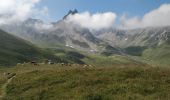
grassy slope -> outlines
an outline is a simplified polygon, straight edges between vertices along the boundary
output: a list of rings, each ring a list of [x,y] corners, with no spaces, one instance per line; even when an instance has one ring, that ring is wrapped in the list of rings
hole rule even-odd
[[[1,69],[0,73],[7,71],[13,73],[17,73],[16,77],[12,81],[7,87],[7,94],[5,98],[7,100],[16,100],[20,99],[29,100],[83,100],[139,100],[168,100],[170,97],[170,69],[159,68],[145,67],[141,67],[143,66],[138,67],[132,64],[131,67],[126,67],[126,63],[121,65],[125,67],[114,67],[115,65],[111,67],[107,67],[103,66],[82,68],[81,66],[63,67],[59,65],[55,65],[51,66],[47,65],[37,66],[38,67],[28,65],[24,67],[16,67],[9,69]]]
[[[148,60],[148,62],[155,65],[168,66],[170,65],[170,45],[168,45],[164,44],[164,45],[159,46],[155,48],[146,49],[143,53],[142,57]]]
[[[138,66],[142,65],[144,66],[146,65],[138,61],[136,61],[130,58],[124,56],[118,55],[107,56],[97,55],[86,54],[87,57],[82,60],[88,64],[95,66],[102,66],[109,67],[115,65],[119,66],[123,65],[127,65],[128,66],[133,64],[133,65],[137,66],[140,65]]]
[[[1,67],[3,65],[11,65],[21,62],[27,61],[31,59],[38,59],[40,58],[42,54],[40,53],[43,52],[39,49],[35,47],[29,43],[28,43],[25,41],[21,39],[11,35],[1,30],[0,31],[0,63]]]
[[[39,47],[36,47],[30,43],[26,41],[14,36],[7,33],[1,30],[0,31],[0,66],[9,66],[14,65],[18,63],[21,63],[30,61],[34,60],[39,61],[41,61],[45,59],[50,59],[56,62],[67,62],[63,60],[63,61],[58,57],[54,56],[54,55],[51,51],[43,49],[37,48]]]
[[[124,64],[129,65],[127,64],[133,65],[131,64],[138,65],[145,65],[139,61],[141,60],[133,60],[133,58],[128,58],[130,57],[114,54],[113,54],[109,56],[102,55],[98,54],[87,53],[85,52],[79,51],[69,48],[59,47],[61,48],[57,48],[49,49],[51,51],[58,57],[62,59],[64,59],[71,63],[77,63],[82,64],[84,63],[95,66],[99,66],[104,65],[102,66],[108,67],[113,65],[117,65],[118,66]]]
[[[0,72],[0,97],[3,93],[3,88],[2,88],[5,83],[7,80],[5,76],[4,77],[3,72]]]
[[[78,51],[71,48],[59,47],[61,48],[58,48],[48,49],[51,50],[55,55],[56,56],[64,60],[65,60],[70,63],[74,63],[83,64],[86,62],[82,61],[83,58],[87,58],[85,57],[87,56],[82,53]]]
[[[130,57],[139,61],[142,61],[147,63],[150,64],[158,66],[164,66],[168,67],[170,64],[170,45],[166,43],[164,44],[163,44],[159,46],[147,48],[148,47],[143,47],[137,46],[125,48],[125,52],[130,55],[131,55]]]
[[[133,60],[129,58],[117,55],[106,57],[108,56],[94,55],[89,54],[73,52],[73,50],[63,49],[55,49],[51,51],[56,54],[59,58],[70,60],[71,62],[75,60],[79,60],[84,62],[88,64],[96,66],[97,67],[87,67],[85,68],[81,65],[74,65],[70,67],[69,66],[53,65],[52,66],[48,65],[35,66],[27,65],[11,68],[6,69],[2,68],[0,71],[1,76],[0,77],[0,86],[2,86],[6,81],[5,77],[1,74],[4,72],[17,73],[16,78],[13,79],[11,83],[7,86],[5,99],[10,100],[15,100],[19,99],[30,100],[30,99],[35,100],[39,99],[44,100],[59,100],[63,99],[80,100],[114,100],[112,99],[119,100],[127,100],[132,99],[136,100],[136,99],[140,100],[147,99],[152,100],[159,99],[168,100],[170,96],[169,94],[170,90],[169,79],[170,81],[170,69],[158,68],[153,68],[149,66],[139,62]],[[1,90],[0,94],[5,90]]]

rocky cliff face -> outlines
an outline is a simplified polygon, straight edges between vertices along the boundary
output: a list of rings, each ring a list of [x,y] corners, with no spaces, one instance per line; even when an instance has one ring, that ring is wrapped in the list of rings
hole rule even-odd
[[[77,11],[79,10],[75,9],[73,10],[69,10],[68,14],[63,17],[63,20],[67,18],[69,15],[73,15],[79,12]]]
[[[142,29],[128,30],[114,30],[102,32],[98,32],[101,34],[98,34],[95,36],[107,42],[112,45],[115,45],[120,47],[137,46],[157,46],[162,44],[165,43],[169,42],[170,36],[170,27],[157,27],[153,28],[146,28]]]

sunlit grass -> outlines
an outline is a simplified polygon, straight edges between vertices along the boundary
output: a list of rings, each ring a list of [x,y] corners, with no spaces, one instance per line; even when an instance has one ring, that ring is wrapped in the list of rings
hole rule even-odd
[[[155,68],[148,66],[142,67],[144,66],[136,66],[133,64],[130,66],[122,65],[122,67],[117,67],[113,65],[112,67],[99,66],[95,67],[84,67],[80,65],[78,66],[68,66],[52,65],[30,66],[31,65],[20,66],[13,68],[7,70],[12,73],[17,73],[16,77],[12,81],[7,87],[7,95],[5,98],[8,100],[16,100],[21,99],[28,100],[32,99],[33,100],[64,100],[104,100],[130,100],[128,99],[137,100],[135,99],[142,100],[168,100],[170,97],[170,69],[166,68]]]

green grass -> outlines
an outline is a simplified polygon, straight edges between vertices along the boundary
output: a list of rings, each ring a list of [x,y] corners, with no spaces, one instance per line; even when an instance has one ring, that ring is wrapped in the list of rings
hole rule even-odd
[[[138,66],[132,65],[127,67],[126,64],[119,67],[115,67],[114,65],[111,67],[100,66],[96,67],[89,67],[83,68],[81,65],[77,66],[75,65],[70,67],[66,66],[63,67],[59,65],[42,65],[37,67],[28,65],[15,67],[14,68],[4,69],[1,71],[6,71],[12,73],[17,73],[16,78],[13,79],[9,85],[8,83],[6,94],[4,100],[69,100],[126,100],[169,100],[170,96],[170,69],[166,68],[155,68],[148,66],[142,67],[144,66]]]
[[[43,58],[43,50],[40,49],[34,46],[28,42],[16,37],[5,32],[0,30],[0,41],[1,39],[0,44],[0,66],[4,66],[5,64],[5,66],[14,65],[18,63],[21,63],[25,61],[34,60],[38,60],[42,58]]]
[[[154,48],[146,49],[143,53],[142,57],[146,59],[149,63],[154,65],[163,66],[169,67],[170,63],[170,46],[165,44],[164,45],[160,45],[160,46]]]
[[[109,67],[114,65],[119,66],[125,65],[130,66],[131,66],[132,64],[136,66],[140,65],[138,66],[142,65],[144,66],[146,65],[142,63],[134,60],[130,58],[123,56],[119,55],[105,56],[99,55],[93,54],[95,55],[90,54],[86,54],[87,57],[83,59],[82,59],[85,63],[95,66],[102,66]]]
[[[124,48],[126,54],[128,54],[134,56],[142,56],[143,51],[148,48],[144,47],[138,46],[129,46],[131,47]]]
[[[132,59],[134,59],[140,62],[144,62],[149,64],[153,66],[156,66],[169,67],[170,63],[170,45],[166,43],[163,44],[158,46],[148,47],[139,47],[141,46],[128,47],[124,49],[126,54],[128,54],[128,58],[129,57]]]
[[[87,57],[83,54],[77,51],[62,49],[55,49],[54,51],[53,49],[53,54],[54,52],[55,56],[60,57],[58,58],[68,61],[66,62],[73,63],[83,64],[86,63],[81,60],[84,58],[85,58]]]
[[[12,35],[0,30],[0,66],[6,66],[17,65],[15,64],[20,63],[34,61],[41,62],[46,59],[50,59],[54,61],[55,62],[68,62],[64,60],[63,60],[56,56],[54,56],[53,52],[52,52],[49,50],[39,48],[28,42]]]
[[[56,62],[72,63],[72,66],[61,66],[60,64],[52,65],[47,65],[33,66],[29,64],[26,64],[9,68],[0,68],[0,94],[5,93],[4,100],[137,100],[169,100],[170,96],[170,69],[166,68],[152,67],[142,62],[164,66],[170,65],[170,46],[166,45],[162,45],[154,48],[145,49],[138,47],[134,47],[126,49],[131,55],[140,56],[142,57],[130,57],[112,54],[114,52],[114,48],[108,48],[109,52],[105,52],[105,55],[110,55],[112,56],[107,56],[95,54],[90,54],[78,51],[73,49],[60,46],[58,48],[42,49],[38,48],[27,42],[23,40],[16,37],[10,35],[0,30],[1,39],[0,47],[0,66],[9,65],[13,65],[17,63],[21,63],[25,61],[36,60],[41,62],[45,59],[50,59]],[[4,72],[8,72],[13,74],[16,73],[16,77],[4,88],[4,84],[8,81],[6,76],[3,75]],[[85,63],[93,66],[84,67]],[[74,63],[79,63],[79,65]]]
[[[7,80],[7,79],[4,75],[3,77],[3,73],[0,73],[1,77],[0,78],[0,95],[4,94],[3,93],[3,86]]]
[[[113,65],[114,63],[114,65],[118,64],[116,65],[128,64],[132,64],[132,63],[136,65],[138,64],[142,64],[138,62],[133,60],[133,59],[128,58],[124,56],[118,55],[106,56],[98,54],[87,53],[79,51],[64,49],[53,49],[55,50],[50,49],[48,50],[52,50],[54,54],[58,57],[67,61],[70,63],[74,63],[85,64],[85,63],[90,65],[97,66],[101,65],[105,66],[109,66],[108,67]]]

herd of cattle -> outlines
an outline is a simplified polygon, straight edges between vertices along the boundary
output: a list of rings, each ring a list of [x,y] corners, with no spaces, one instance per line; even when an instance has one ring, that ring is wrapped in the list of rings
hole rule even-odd
[[[73,67],[71,66],[75,67],[78,66],[76,67],[88,68],[92,68],[95,66],[83,64],[78,64],[64,63],[54,63],[50,61],[46,61],[43,63],[39,63],[35,61],[30,61],[32,62],[26,62],[28,63],[25,62],[21,64],[22,63],[18,63],[17,66],[22,66],[29,65],[34,66],[47,65],[58,65],[64,67]],[[7,76],[7,79],[10,79],[16,76],[16,73],[13,73],[5,72],[3,73],[6,78]]]
[[[74,66],[88,67],[93,67],[95,66],[84,64],[78,64],[64,63],[56,63],[52,62],[49,60],[42,63],[39,63],[35,61],[33,61],[26,63],[25,62],[21,64],[22,63],[18,63],[17,66],[23,66],[27,64],[34,66],[47,65],[52,65],[56,64],[62,66],[71,66],[69,67]]]

